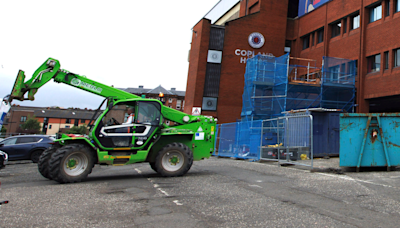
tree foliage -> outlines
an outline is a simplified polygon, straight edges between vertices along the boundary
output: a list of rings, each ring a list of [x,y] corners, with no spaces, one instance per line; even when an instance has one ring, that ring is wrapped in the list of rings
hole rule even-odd
[[[37,134],[40,133],[41,128],[40,123],[39,121],[33,118],[29,118],[25,123],[21,124],[21,125],[17,130],[18,133]]]
[[[86,125],[83,125],[79,126],[75,126],[65,132],[68,134],[87,134],[88,129]]]
[[[1,132],[2,133],[6,133],[7,129],[3,126],[5,125],[2,125],[0,133]]]

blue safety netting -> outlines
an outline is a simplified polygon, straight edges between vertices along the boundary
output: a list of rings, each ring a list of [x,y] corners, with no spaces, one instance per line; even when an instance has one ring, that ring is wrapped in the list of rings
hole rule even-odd
[[[231,157],[244,159],[248,159],[259,160],[260,156],[259,152],[259,148],[261,143],[262,125],[262,120],[258,120],[256,121],[245,121],[232,123],[222,124],[219,127],[219,140],[218,151],[217,155],[221,157]]]
[[[340,109],[345,110],[351,113],[354,106],[355,100],[355,79],[357,74],[356,61],[352,60],[330,57],[324,57],[324,63],[322,69],[321,97],[321,107],[331,109]]]
[[[287,54],[280,57],[274,57],[262,55],[257,55],[247,61],[245,77],[245,83],[243,95],[243,103],[241,117],[247,121],[272,118],[277,115],[279,116],[281,112],[285,111],[288,80],[287,73],[288,75],[288,61],[289,55]]]
[[[293,65],[289,65],[289,55],[286,54],[280,57],[258,55],[247,60],[243,97],[243,103],[241,115],[241,120],[235,123],[221,124],[219,127],[219,133],[218,156],[252,159],[260,159],[260,145],[268,144],[278,142],[285,142],[285,138],[278,139],[276,135],[280,135],[280,137],[287,137],[277,132],[262,131],[262,120],[272,119],[283,116],[285,112],[292,110],[315,108],[338,109],[346,110],[348,112],[353,112],[355,96],[356,61],[330,57],[324,57],[322,67]],[[294,79],[290,77],[295,68],[299,77]],[[298,74],[301,70],[308,69],[305,78],[303,73]],[[260,142],[269,138],[272,142]],[[290,139],[297,140],[296,136],[291,136]],[[313,78],[311,84],[309,78],[311,74]],[[269,126],[272,130],[276,127]],[[296,135],[298,131],[293,131]]]

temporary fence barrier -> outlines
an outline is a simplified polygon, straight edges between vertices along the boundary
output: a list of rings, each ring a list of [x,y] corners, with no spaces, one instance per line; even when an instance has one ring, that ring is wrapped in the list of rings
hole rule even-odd
[[[287,116],[263,121],[260,145],[260,160],[266,160],[277,161],[280,163],[285,163],[309,166],[313,167],[313,119],[312,115],[297,115],[295,116]]]
[[[218,151],[216,155],[220,157],[230,157],[243,159],[260,160],[259,152],[260,138],[261,132],[262,120],[257,121],[246,121],[231,123],[221,124],[219,127],[219,138]]]
[[[286,163],[304,165],[313,167],[313,117],[309,114],[303,115],[298,115],[281,117],[267,120],[251,121],[246,121],[222,124],[218,126],[219,135],[216,145],[217,153],[213,154],[219,157],[229,157],[254,160],[272,160],[281,163]]]

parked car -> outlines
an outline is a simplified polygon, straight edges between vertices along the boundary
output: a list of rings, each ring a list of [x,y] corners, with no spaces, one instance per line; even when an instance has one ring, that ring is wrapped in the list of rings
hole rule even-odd
[[[21,136],[15,136],[9,137],[0,142],[0,149],[8,154],[8,161],[17,160],[31,160],[35,163],[38,162],[40,156],[44,150],[52,146],[53,142],[54,142],[54,138],[44,135],[25,135]]]
[[[0,169],[4,168],[6,165],[8,161],[8,154],[2,151],[0,151]]]

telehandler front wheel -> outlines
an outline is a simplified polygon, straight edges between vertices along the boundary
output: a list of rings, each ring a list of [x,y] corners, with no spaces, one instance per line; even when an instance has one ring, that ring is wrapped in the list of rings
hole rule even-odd
[[[38,169],[40,174],[44,177],[51,180],[51,177],[49,173],[49,161],[51,157],[52,153],[53,153],[59,148],[57,147],[52,146],[44,151],[43,152],[40,156],[38,162]]]
[[[165,177],[181,176],[187,173],[191,167],[193,163],[193,154],[191,150],[185,144],[179,143],[171,143],[162,148],[159,152],[156,158],[155,164],[155,168],[159,174]]]
[[[49,164],[51,178],[56,181],[60,183],[70,183],[79,182],[86,178],[91,172],[94,165],[95,157],[91,150],[86,146],[82,144],[70,144],[62,147],[57,150],[51,157]]]

